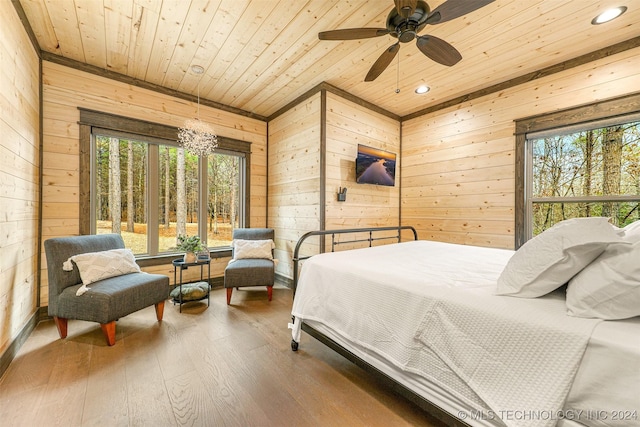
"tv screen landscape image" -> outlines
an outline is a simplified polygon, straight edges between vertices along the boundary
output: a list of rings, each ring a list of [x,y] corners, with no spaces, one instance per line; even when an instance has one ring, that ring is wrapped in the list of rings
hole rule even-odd
[[[395,178],[396,154],[359,144],[356,162],[356,182],[360,184],[372,184],[388,186],[395,186]]]

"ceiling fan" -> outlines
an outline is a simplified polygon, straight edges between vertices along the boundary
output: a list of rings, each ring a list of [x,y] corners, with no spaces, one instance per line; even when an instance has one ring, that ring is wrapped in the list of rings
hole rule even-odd
[[[453,66],[462,59],[461,55],[452,45],[437,37],[428,35],[418,36],[419,32],[427,25],[434,25],[449,21],[474,11],[494,1],[495,0],[447,0],[431,12],[427,2],[420,0],[394,0],[396,6],[389,12],[386,22],[386,28],[360,28],[342,29],[320,32],[318,36],[320,40],[349,40],[362,39],[382,36],[388,34],[398,39],[398,41],[385,50],[372,66],[365,78],[366,82],[375,80],[388,66],[399,51],[400,43],[406,43],[416,39],[416,44],[422,53],[434,61],[447,66]]]

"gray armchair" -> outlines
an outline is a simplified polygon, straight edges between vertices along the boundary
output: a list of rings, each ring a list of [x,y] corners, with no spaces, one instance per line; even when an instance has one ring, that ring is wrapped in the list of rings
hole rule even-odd
[[[47,261],[49,294],[48,312],[54,319],[61,339],[66,337],[68,319],[84,320],[100,323],[108,345],[114,345],[116,320],[129,314],[154,304],[158,322],[162,320],[165,300],[169,297],[169,278],[163,275],[142,273],[131,273],[99,280],[89,285],[90,290],[79,296],[75,295],[82,283],[78,267],[73,263],[73,271],[63,271],[63,265],[71,256],[87,253],[99,252],[114,249],[125,249],[124,242],[121,236],[116,234],[63,237],[47,239],[44,244]]]
[[[270,259],[251,258],[253,259],[238,259],[229,263],[225,270],[224,277],[224,287],[226,288],[227,300],[227,304],[230,304],[233,288],[259,286],[267,286],[268,300],[272,301],[272,290],[275,279],[275,272],[274,261]],[[233,230],[233,239],[252,240],[261,240],[274,239],[274,230],[267,228],[246,228]]]

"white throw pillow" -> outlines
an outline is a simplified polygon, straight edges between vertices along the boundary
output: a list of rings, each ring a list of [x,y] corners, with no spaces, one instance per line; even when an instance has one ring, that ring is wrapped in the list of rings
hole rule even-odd
[[[273,259],[272,250],[275,246],[274,242],[270,239],[264,240],[250,240],[234,239],[233,241],[234,259]]]
[[[87,290],[86,286],[100,280],[125,274],[132,273],[141,272],[140,268],[136,262],[135,257],[130,249],[115,249],[113,250],[85,253],[70,257],[62,266],[65,271],[71,271],[73,268],[71,260],[77,265],[83,285],[78,291],[77,296],[81,295]]]
[[[496,294],[530,298],[542,296],[556,289],[566,283],[576,274],[602,253],[610,243],[624,242],[605,217],[591,217],[589,218],[576,218],[562,221],[525,243],[513,256],[509,261],[498,279]]]
[[[596,318],[611,320],[630,318],[640,315],[640,241],[632,244],[617,244],[609,246],[606,251],[569,281],[566,302],[569,315],[577,317]]]

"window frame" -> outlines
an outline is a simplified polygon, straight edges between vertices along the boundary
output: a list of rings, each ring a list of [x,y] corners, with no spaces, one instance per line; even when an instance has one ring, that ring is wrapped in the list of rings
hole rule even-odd
[[[527,143],[527,134],[538,132],[557,130],[571,126],[585,125],[593,122],[618,118],[622,120],[623,116],[640,113],[640,92],[565,109],[550,113],[522,118],[515,120],[515,237],[514,246],[516,250],[520,247],[530,238],[531,227],[529,211],[531,203],[528,187],[531,177],[532,146]],[[617,196],[612,196],[607,199],[613,199]],[[572,201],[578,201],[575,197]],[[558,198],[553,201],[560,201]]]
[[[177,140],[179,128],[82,108],[78,108],[80,112],[79,129],[79,176],[80,180],[79,199],[79,231],[81,235],[93,234],[95,214],[91,207],[91,191],[93,187],[92,165],[95,159],[93,135],[98,133],[138,140],[158,146],[158,144],[179,147]],[[218,135],[218,153],[240,156],[244,164],[239,184],[242,190],[243,200],[240,215],[245,227],[250,227],[250,191],[251,143]],[[152,265],[163,264],[174,258],[175,254],[163,254],[138,255],[137,260],[143,260],[145,265]],[[205,197],[202,192],[207,176],[207,158],[199,158],[199,167],[202,179],[199,184],[201,197]],[[216,258],[230,256],[231,248],[219,248],[211,251],[211,257]],[[199,211],[199,235],[203,232],[201,219],[202,215]],[[149,165],[153,162],[152,150],[150,146],[149,155]],[[206,209],[206,204],[200,204],[201,209]],[[149,241],[149,245],[153,245],[153,241]]]

